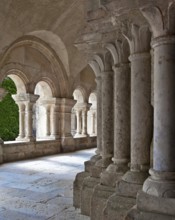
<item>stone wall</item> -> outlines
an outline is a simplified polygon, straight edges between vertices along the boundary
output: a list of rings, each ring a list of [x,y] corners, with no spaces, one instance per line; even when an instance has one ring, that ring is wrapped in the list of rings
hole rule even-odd
[[[61,140],[49,140],[45,141],[29,142],[6,142],[2,145],[3,151],[3,162],[8,162],[32,158],[49,155],[57,154],[63,152],[67,152],[79,150],[83,149],[96,147],[96,137],[89,137],[85,138],[79,138],[75,139],[71,138],[71,143],[67,144],[61,146],[60,141]]]

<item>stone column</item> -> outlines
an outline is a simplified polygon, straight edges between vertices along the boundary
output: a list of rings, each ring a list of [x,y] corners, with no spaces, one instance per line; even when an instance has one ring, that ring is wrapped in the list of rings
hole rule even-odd
[[[15,139],[20,141],[23,140],[25,137],[25,104],[20,102],[16,103],[18,104],[19,110],[19,134],[17,138]]]
[[[25,106],[26,94],[15,94],[17,95],[12,95],[12,97],[17,105],[18,105],[19,111],[19,134],[17,138],[16,137],[16,141],[26,141],[25,138],[26,134],[25,133],[25,128],[26,124],[25,119]]]
[[[75,137],[80,137],[81,135],[82,127],[81,129],[82,125],[82,121],[81,118],[82,120],[81,115],[81,111],[78,109],[74,110],[76,111],[77,127],[76,133]]]
[[[76,118],[76,114],[74,108],[73,108],[71,112],[71,132],[72,136],[75,136],[76,132],[76,123],[77,125]]]
[[[50,122],[51,134],[51,138],[56,140],[58,139],[60,135],[59,134],[60,127],[59,122],[59,105],[58,107],[57,103],[53,104],[51,106],[51,118],[50,120],[51,124]]]
[[[175,203],[175,164],[174,160],[175,156],[175,123],[174,125],[175,117],[175,100],[174,102],[175,94],[175,64],[174,60],[175,56],[175,35],[174,24],[175,2],[168,6],[168,16],[164,18],[169,21],[167,27],[161,16],[157,7],[147,7],[141,10],[142,12],[150,24],[153,32],[152,47],[154,51],[154,125],[153,148],[153,168],[149,171],[151,175],[144,183],[142,191],[140,191],[137,197],[137,209],[132,209],[130,213],[128,214],[127,219],[138,219],[143,218],[146,220],[151,219],[175,219],[175,209],[174,211]],[[161,28],[157,29],[158,24]]]
[[[95,114],[92,110],[91,115],[91,132],[90,136],[95,136]]]
[[[51,134],[50,130],[51,128],[51,119],[50,121],[51,117],[51,106],[48,104],[45,105],[45,109],[46,113],[45,111],[46,115],[46,137],[49,137]]]
[[[111,53],[113,57],[114,67],[113,65],[114,74],[113,72],[114,78],[114,147],[114,154],[112,159],[113,161],[100,175],[100,183],[95,187],[91,201],[91,220],[99,220],[103,218],[103,211],[105,207],[107,201],[110,196],[115,193],[116,182],[121,179],[121,178],[128,169],[128,164],[130,157],[130,68],[128,62],[128,58],[129,48],[125,39],[123,42],[116,42],[117,45],[113,44],[107,44],[106,47]],[[117,57],[116,54],[120,54]]]
[[[33,137],[33,131],[32,133],[33,125],[33,116],[32,118],[33,110],[33,106],[36,102],[36,101],[39,97],[38,95],[28,94],[26,94],[26,100],[24,101],[25,107],[25,127],[26,131],[25,133],[26,137],[25,135],[25,140],[30,141],[35,141],[35,137]]]
[[[101,73],[102,81],[102,159],[96,163],[96,166],[99,166],[103,168],[103,169],[107,167],[112,161],[111,160],[113,156],[113,140],[114,136],[113,129],[113,72],[111,71],[105,71]]]
[[[100,75],[99,74],[96,78],[97,87],[96,91],[97,89],[97,147],[96,154],[99,155],[97,154],[101,155],[102,147],[102,79]]]
[[[82,134],[85,138],[87,135],[87,109],[83,109],[82,112]]]
[[[128,170],[128,165],[130,158],[130,69],[129,64],[125,63],[126,64],[121,64],[116,66],[115,65],[113,69],[114,71],[114,155],[112,159],[113,163],[109,165],[109,166],[106,171],[102,173],[101,178],[101,183],[105,185],[115,187],[116,185],[116,181],[122,177],[124,173]]]
[[[153,128],[152,130],[153,118],[153,110],[151,104],[151,63],[150,48],[149,44],[150,34],[147,27],[140,27],[133,25],[131,30],[132,32],[132,39],[128,40],[129,42],[134,41],[138,44],[130,44],[130,48],[131,54],[129,58],[131,62],[131,155],[130,170],[123,178],[124,181],[132,182],[134,177],[134,182],[142,184],[145,179],[146,178],[150,163],[150,147],[152,138]],[[143,39],[147,39],[147,41],[143,42]]]
[[[75,146],[74,140],[71,134],[71,113],[72,109],[75,104],[76,101],[72,99],[61,98],[57,100],[59,107],[60,122],[60,126],[61,130],[60,129],[60,134],[62,149],[63,151],[72,150],[76,147]]]
[[[107,207],[104,213],[104,219],[107,220],[121,219],[136,202],[136,197],[137,193],[142,187],[143,183],[148,176],[148,171],[150,163],[150,148],[152,139],[153,131],[153,112],[151,104],[151,67],[150,44],[150,34],[147,27],[139,27],[135,25],[132,25],[131,30],[131,38],[126,37],[129,43],[130,47],[130,52],[131,54],[129,58],[131,62],[131,133],[130,152],[131,156],[130,161],[130,170],[125,173],[121,180],[117,182],[116,189],[116,194],[111,197],[108,202]],[[113,216],[113,205],[116,207],[115,212],[115,219]],[[147,39],[144,43],[143,39]]]

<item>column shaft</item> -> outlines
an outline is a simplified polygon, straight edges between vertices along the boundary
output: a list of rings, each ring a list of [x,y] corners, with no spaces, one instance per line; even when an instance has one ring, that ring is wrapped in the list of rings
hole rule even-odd
[[[111,158],[113,155],[113,112],[113,72],[103,72],[102,75],[102,135],[102,157],[103,159],[107,158]]]
[[[55,104],[51,106],[51,118],[50,122],[51,136],[52,137],[55,139],[57,139],[59,136],[59,115],[58,108]]]
[[[50,136],[50,127],[51,129],[50,125],[51,119],[50,121],[50,116],[51,112],[50,109],[50,105],[46,105],[45,109],[46,111],[46,137]]]
[[[32,132],[32,125],[33,125],[32,121],[32,117],[33,111],[32,112],[33,107],[33,103],[27,102],[25,108],[25,119],[26,133],[26,137],[24,138],[31,140],[29,139],[33,139]]]
[[[82,135],[87,135],[87,110],[82,110]]]
[[[100,154],[102,153],[102,98],[101,100],[102,96],[101,92],[102,92],[101,86],[102,88],[101,83],[101,78],[100,76],[96,78],[97,88],[97,152],[95,153]]]
[[[147,169],[149,168],[150,158],[150,146],[152,138],[153,127],[152,123],[152,117],[153,113],[151,103],[151,72],[150,53],[142,53],[140,54],[134,54],[130,56],[131,64],[131,171],[137,171]]]
[[[18,139],[21,139],[25,137],[25,105],[21,103],[18,104],[19,110],[19,134]]]
[[[153,144],[154,148],[153,161],[153,169],[157,171],[166,172],[175,172],[175,165],[174,161],[175,155],[175,122],[174,124],[175,118],[175,71],[174,73],[175,67],[175,61],[174,63],[175,53],[175,38],[173,43],[167,43],[172,40],[167,38],[167,40],[163,39],[162,38],[162,42],[158,42],[157,44],[154,44],[154,55],[155,59],[154,60],[154,140]]]
[[[80,135],[81,133],[81,122],[80,111],[76,110],[77,126],[77,135]]]
[[[123,64],[119,67],[115,67],[114,70],[114,156],[113,160],[115,164],[128,166],[127,165],[128,161],[129,163],[130,155],[130,71],[129,64]]]

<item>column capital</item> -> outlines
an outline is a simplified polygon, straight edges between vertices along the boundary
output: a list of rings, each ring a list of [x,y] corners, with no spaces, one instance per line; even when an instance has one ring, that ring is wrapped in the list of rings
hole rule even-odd
[[[17,102],[29,102],[33,103],[36,102],[39,97],[39,95],[37,95],[26,93],[19,93],[21,94],[12,95],[12,98]]]
[[[173,1],[172,1],[168,3],[167,7],[161,8],[157,5],[151,6],[146,6],[139,9],[148,22],[150,24],[153,35],[154,39],[155,38],[162,36],[174,35],[175,33],[175,28],[174,30],[175,22],[174,16],[175,12],[175,2]]]
[[[129,44],[130,50],[130,54],[135,54],[139,53],[148,52],[150,49],[151,34],[149,30],[148,26],[139,26],[135,24],[132,24],[131,27],[130,32],[126,34],[123,34],[124,36],[127,40]]]
[[[105,44],[106,49],[109,50],[112,56],[113,60],[114,66],[119,65],[121,63],[127,63],[128,61],[129,52],[129,48],[128,43],[124,37],[123,36],[122,40],[117,40],[113,43],[109,43]]]

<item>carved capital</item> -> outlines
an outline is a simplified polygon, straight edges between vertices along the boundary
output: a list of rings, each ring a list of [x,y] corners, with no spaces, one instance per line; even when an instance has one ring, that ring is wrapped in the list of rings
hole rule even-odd
[[[167,8],[164,10],[161,9],[157,6],[147,6],[140,8],[141,12],[146,19],[150,25],[153,35],[154,38],[167,35],[171,35],[175,34],[175,2],[173,1],[169,3]]]
[[[96,54],[94,55],[92,60],[90,61],[89,62],[90,67],[92,68],[97,78],[98,77],[102,74],[100,73],[106,71],[111,71],[112,69],[112,63],[111,65],[112,60],[111,53],[107,50],[106,49],[104,45],[105,50],[103,54]]]
[[[112,56],[114,65],[115,66],[122,63],[126,63],[128,62],[129,52],[129,47],[127,42],[126,39],[122,39],[122,41],[117,40],[115,43],[116,44],[109,43],[105,45],[106,49],[109,50]]]
[[[149,30],[148,26],[141,26],[141,27],[134,24],[132,24],[130,33],[126,34],[123,34],[124,36],[127,40],[129,44],[131,54],[138,53],[148,52],[150,49],[151,34]]]

